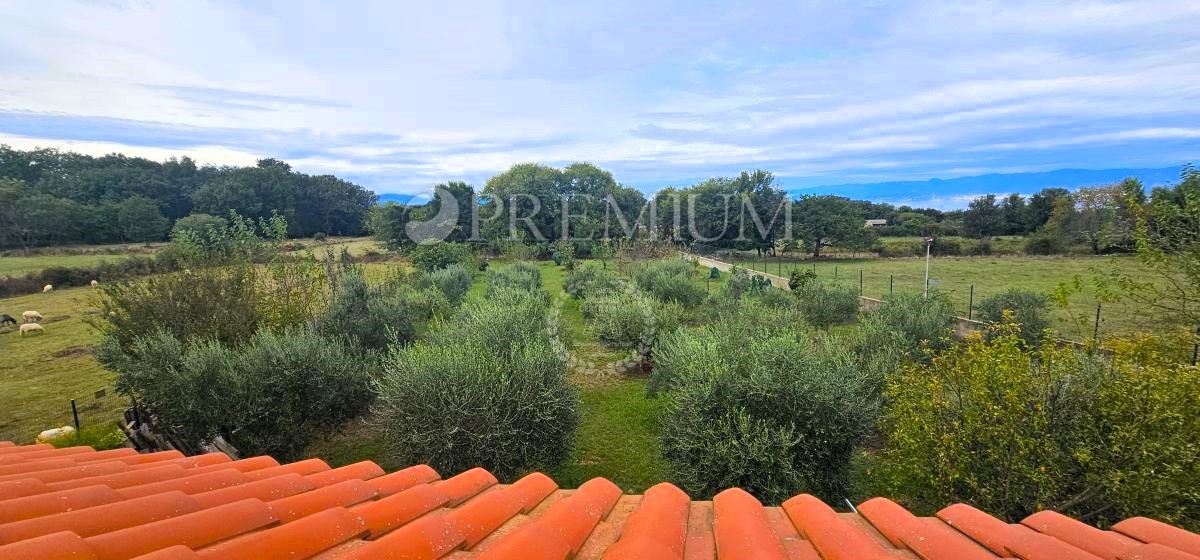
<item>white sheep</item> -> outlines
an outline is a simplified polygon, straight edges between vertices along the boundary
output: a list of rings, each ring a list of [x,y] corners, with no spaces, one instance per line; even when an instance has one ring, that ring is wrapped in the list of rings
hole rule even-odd
[[[23,322],[28,323],[34,323],[39,322],[44,318],[38,311],[30,310],[22,313]]]
[[[70,426],[62,426],[64,427],[45,430],[38,434],[36,441],[39,443],[44,443],[61,438],[69,436],[77,432],[75,428]]]
[[[20,326],[20,332],[21,336],[25,336],[28,333],[44,333],[44,328],[40,324],[34,323],[25,323]]]
[[[90,284],[92,287],[96,287],[99,286],[99,282],[97,280],[93,279],[94,280],[91,280]]]
[[[53,290],[53,286],[49,284],[46,284],[43,289],[43,293],[49,293]]]

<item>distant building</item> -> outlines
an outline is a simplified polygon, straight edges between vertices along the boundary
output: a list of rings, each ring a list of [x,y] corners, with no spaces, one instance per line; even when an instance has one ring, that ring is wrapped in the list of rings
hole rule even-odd
[[[864,227],[869,228],[883,227],[887,225],[887,219],[866,219]]]

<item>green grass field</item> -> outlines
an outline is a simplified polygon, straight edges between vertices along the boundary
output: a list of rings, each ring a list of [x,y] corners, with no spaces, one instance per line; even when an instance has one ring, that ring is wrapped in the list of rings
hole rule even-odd
[[[89,287],[0,300],[0,312],[19,318],[25,310],[38,310],[43,316],[44,334],[22,337],[12,326],[0,330],[0,440],[31,441],[41,430],[72,424],[70,401],[75,398],[83,426],[111,422],[117,419],[125,404],[114,392],[110,375],[98,365],[92,353],[100,335],[85,321],[94,311],[93,299],[97,292]],[[105,397],[96,398],[96,391],[105,389]]]
[[[1153,277],[1133,256],[1096,257],[1078,256],[1067,257],[993,256],[989,257],[945,257],[930,259],[930,286],[948,296],[962,316],[967,316],[973,285],[975,304],[988,296],[1016,286],[1047,294],[1063,283],[1071,282],[1078,276],[1086,289],[1073,299],[1067,309],[1052,309],[1053,326],[1068,338],[1090,338],[1097,302],[1101,305],[1100,336],[1126,334],[1136,332],[1160,332],[1169,326],[1162,317],[1125,302],[1100,302],[1094,287],[1095,279],[1114,267],[1131,274]],[[920,258],[873,259],[804,260],[786,259],[750,259],[739,261],[737,265],[787,277],[793,268],[815,268],[819,278],[825,281],[843,283],[858,287],[862,271],[863,294],[870,297],[886,297],[890,291],[921,291],[924,287],[925,260]],[[1072,317],[1082,322],[1081,329]]]

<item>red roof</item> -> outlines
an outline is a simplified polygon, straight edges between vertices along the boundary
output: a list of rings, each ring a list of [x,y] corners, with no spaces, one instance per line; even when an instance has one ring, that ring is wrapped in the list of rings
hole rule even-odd
[[[950,505],[932,517],[918,517],[884,497],[861,503],[857,513],[838,513],[815,497],[800,494],[778,507],[765,507],[747,492],[730,488],[709,501],[694,501],[670,483],[658,484],[639,496],[625,495],[611,482],[598,477],[573,490],[561,489],[548,477],[537,472],[508,485],[479,468],[444,479],[424,465],[388,474],[369,461],[334,469],[317,458],[283,465],[266,456],[235,461],[222,454],[185,457],[174,451],[144,454],[125,449],[98,452],[88,447],[56,449],[46,445],[17,446],[0,441],[0,560],[235,559],[437,559],[615,559],[982,560],[1002,557],[1029,560],[1200,560],[1200,536],[1150,519],[1134,517],[1103,531],[1048,510],[1011,525],[965,504]]]

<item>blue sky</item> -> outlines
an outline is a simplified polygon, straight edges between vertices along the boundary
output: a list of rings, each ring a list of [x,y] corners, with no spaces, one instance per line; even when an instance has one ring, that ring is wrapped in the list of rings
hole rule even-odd
[[[620,182],[648,191],[757,167],[773,171],[788,190],[807,190],[819,185],[914,180],[1063,169],[1157,168],[1181,165],[1200,156],[1200,5],[1194,1],[962,2],[621,2],[223,2],[42,1],[0,3],[0,142],[22,148],[46,146],[99,154],[117,151],[158,159],[185,154],[210,164],[248,164],[261,157],[285,158],[301,171],[341,175],[379,192],[422,193],[438,182],[462,179],[477,185],[514,163],[591,161],[613,171]]]

